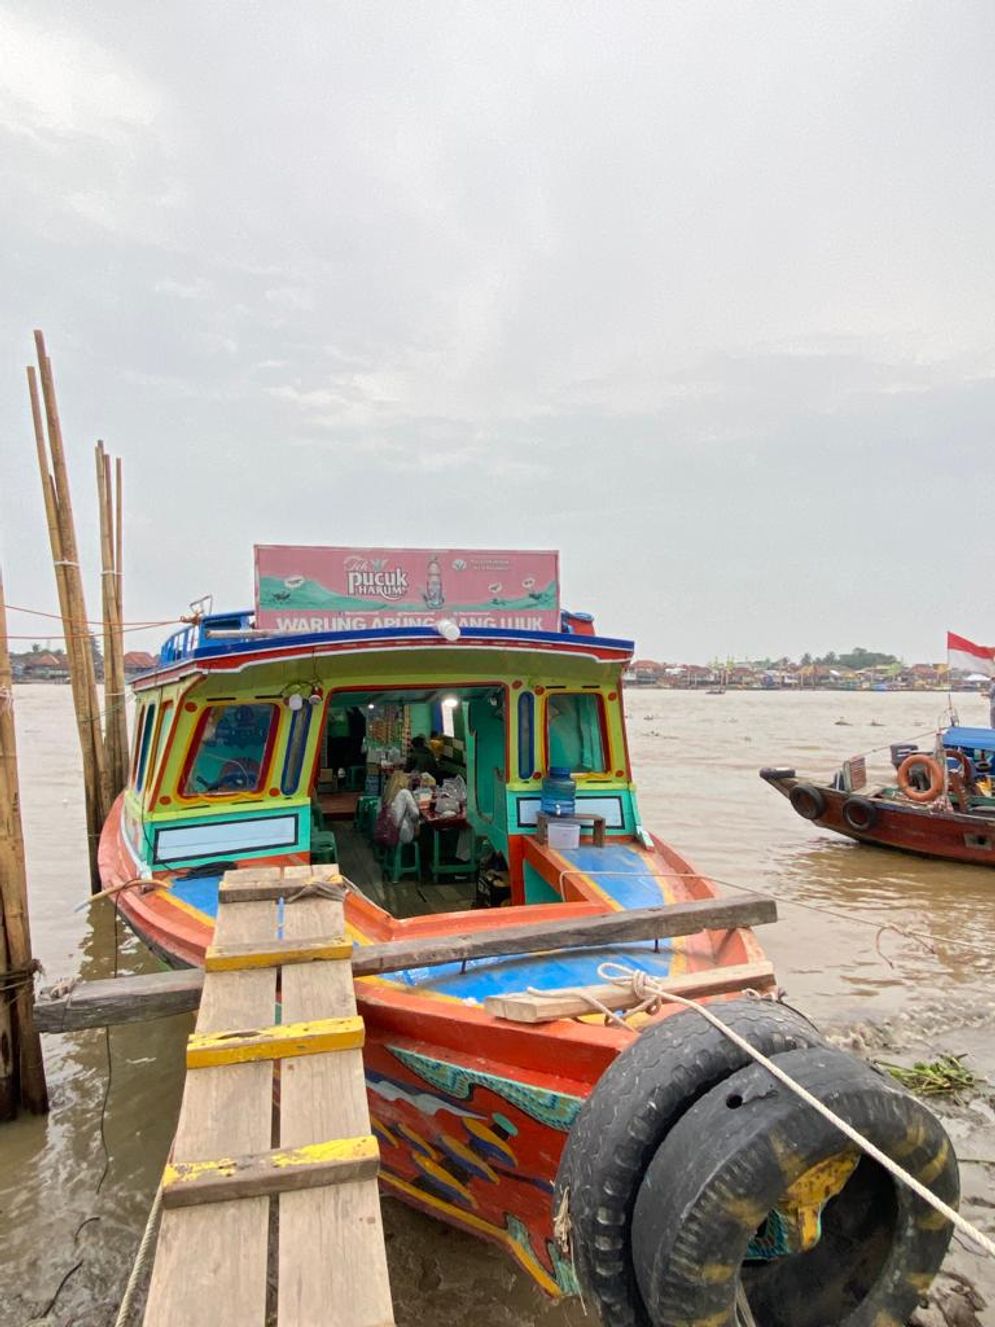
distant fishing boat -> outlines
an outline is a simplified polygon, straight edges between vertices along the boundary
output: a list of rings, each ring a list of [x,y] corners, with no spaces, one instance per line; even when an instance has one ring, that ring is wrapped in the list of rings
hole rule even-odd
[[[432,939],[439,946],[485,944],[486,957],[434,961],[356,980],[371,1119],[380,1144],[382,1189],[440,1219],[499,1244],[552,1296],[581,1292],[606,1325],[758,1322],[775,1327],[906,1321],[944,1257],[951,1228],[764,1071],[699,1015],[647,994],[646,979],[717,1005],[726,1023],[897,1157],[948,1202],[957,1202],[957,1165],[941,1125],[917,1102],[851,1056],[830,1047],[808,1021],[774,1000],[774,974],[747,922],[773,919],[770,899],[718,899],[716,886],[643,825],[630,763],[621,685],[633,643],[597,635],[586,615],[560,615],[555,554],[257,548],[256,609],[202,617],[166,642],[155,669],[134,682],[137,707],[130,780],[102,830],[100,872],[133,929],[172,965],[201,965],[213,934],[221,875],[234,867],[335,862],[350,883],[344,910],[355,949]],[[288,570],[307,580],[317,623],[310,631],[277,625]],[[535,607],[493,605],[495,580],[550,588]]]
[[[895,780],[879,787],[867,786],[864,759],[849,760],[830,782],[801,780],[794,769],[763,768],[759,775],[783,794],[802,818],[863,843],[892,848],[925,856],[991,867],[995,865],[995,800],[993,796],[992,767],[995,756],[995,729],[952,726],[938,733],[932,751],[920,751],[914,743],[896,743],[891,749]]]

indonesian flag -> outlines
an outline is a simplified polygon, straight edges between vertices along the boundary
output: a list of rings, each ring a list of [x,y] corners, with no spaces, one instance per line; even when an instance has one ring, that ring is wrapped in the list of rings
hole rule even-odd
[[[988,677],[995,677],[995,648],[978,645],[965,638],[948,631],[947,637],[948,667],[962,669],[972,673],[983,674]]]

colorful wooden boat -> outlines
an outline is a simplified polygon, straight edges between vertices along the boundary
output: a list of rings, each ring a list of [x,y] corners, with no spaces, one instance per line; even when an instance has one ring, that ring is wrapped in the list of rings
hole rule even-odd
[[[986,866],[995,866],[995,799],[992,795],[991,763],[995,756],[995,729],[953,726],[938,734],[933,752],[918,751],[913,744],[896,744],[892,749],[897,782],[879,787],[864,786],[862,762],[849,762],[828,784],[799,779],[794,769],[763,768],[759,775],[785,796],[802,818],[862,843],[891,848],[929,857]],[[850,773],[854,764],[861,770],[857,782]]]
[[[620,679],[632,656],[631,642],[596,636],[589,619],[575,615],[558,631],[438,623],[317,631],[261,631],[252,612],[205,616],[166,642],[155,670],[136,680],[137,715],[131,779],[103,830],[99,861],[105,888],[131,882],[118,896],[121,913],[144,940],[171,965],[199,965],[212,935],[220,879],[228,868],[336,859],[354,886],[345,903],[349,934],[357,947],[421,937],[464,935],[713,899],[716,887],[642,825],[629,757]],[[551,1295],[583,1292],[606,1324],[669,1323],[668,1296],[704,1306],[685,1321],[733,1322],[737,1287],[744,1284],[768,1327],[812,1327],[845,1320],[843,1299],[829,1297],[811,1318],[799,1306],[807,1278],[776,1269],[808,1259],[826,1263],[822,1278],[868,1306],[910,1308],[943,1255],[950,1232],[943,1222],[915,1235],[895,1225],[879,1231],[881,1253],[847,1270],[855,1231],[878,1231],[867,1205],[882,1184],[891,1197],[880,1213],[919,1210],[884,1177],[840,1150],[838,1135],[803,1145],[786,1134],[784,1173],[769,1174],[724,1223],[707,1222],[697,1258],[727,1272],[674,1289],[667,1269],[681,1262],[660,1252],[687,1224],[660,1210],[661,1197],[644,1176],[669,1167],[665,1150],[698,1110],[749,1095],[749,1060],[698,1016],[665,1003],[629,1013],[636,996],[605,995],[604,962],[622,963],[681,989],[722,999],[728,1019],[761,1049],[798,1058],[797,1075],[820,1092],[856,1073],[855,1103],[886,1101],[894,1142],[905,1141],[910,1113],[923,1125],[914,1159],[935,1161],[946,1142],[932,1117],[823,1042],[811,1025],[775,1002],[741,995],[745,983],[771,996],[774,977],[751,930],[729,925],[689,935],[432,965],[356,980],[357,999],[367,1030],[365,1061],[371,1114],[381,1147],[383,1191],[499,1244]],[[469,845],[450,845],[449,874],[430,881],[427,861],[377,863],[369,841],[370,794],[380,778],[375,761],[360,761],[360,744],[389,753],[413,731],[441,731],[442,759],[466,778]],[[578,847],[553,848],[539,829],[543,776],[565,760],[574,773],[578,807],[604,835],[584,833]],[[481,844],[510,896],[506,906],[486,906],[505,892],[480,887]],[[945,1152],[934,1172],[938,1191],[956,1195],[956,1167]],[[589,1004],[594,990],[622,1012],[607,1020]],[[725,1133],[709,1125],[708,1148],[723,1150]],[[632,1253],[640,1228],[645,1249],[638,1264]]]

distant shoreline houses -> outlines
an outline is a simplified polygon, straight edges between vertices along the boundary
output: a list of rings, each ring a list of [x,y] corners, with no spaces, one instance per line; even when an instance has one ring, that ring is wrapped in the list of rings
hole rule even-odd
[[[988,690],[990,680],[950,669],[943,663],[881,664],[859,669],[821,663],[798,663],[784,659],[776,663],[747,661],[705,665],[662,662],[638,658],[633,663],[622,679],[627,686],[674,689],[795,690],[805,689],[857,691]]]
[[[11,654],[13,681],[20,683],[68,683],[70,678],[68,657],[63,650],[48,651],[37,647],[29,651]],[[157,662],[156,656],[144,651],[132,651],[124,655],[125,678],[131,679],[155,667]],[[97,682],[103,681],[103,661],[96,652],[94,658]]]

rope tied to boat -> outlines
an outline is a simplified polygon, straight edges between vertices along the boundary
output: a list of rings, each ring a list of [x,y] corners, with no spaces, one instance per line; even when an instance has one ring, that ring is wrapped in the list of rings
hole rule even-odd
[[[884,1168],[891,1176],[907,1186],[918,1197],[941,1215],[981,1251],[995,1259],[995,1242],[938,1197],[856,1129],[793,1079],[779,1066],[733,1029],[704,1004],[669,991],[648,973],[609,960],[598,967],[598,975],[606,982],[616,985],[629,985],[635,995],[647,1000],[652,995],[658,1003],[671,1002],[697,1012],[802,1101],[838,1129],[865,1154]],[[612,1017],[633,1032],[615,1013]]]
[[[298,891],[285,897],[284,902],[288,904],[304,898],[313,897],[324,898],[334,902],[343,902],[348,892],[344,881],[342,885],[316,881],[306,882]]]
[[[44,971],[41,961],[33,957],[25,966],[18,968],[11,968],[0,973],[0,995],[16,991],[25,986],[33,985],[35,976]]]
[[[136,1296],[145,1278],[154,1250],[154,1241],[162,1206],[162,1189],[161,1184],[156,1191],[143,1234],[115,1321],[114,1327],[128,1327],[131,1317]]]

